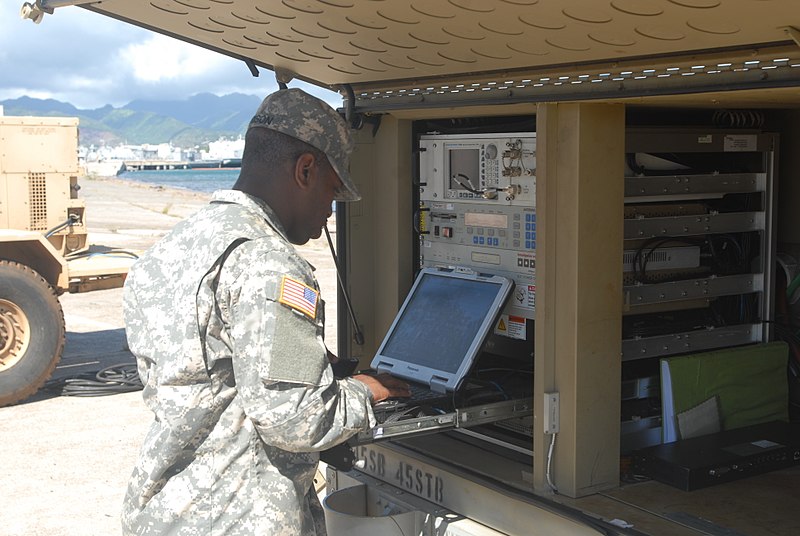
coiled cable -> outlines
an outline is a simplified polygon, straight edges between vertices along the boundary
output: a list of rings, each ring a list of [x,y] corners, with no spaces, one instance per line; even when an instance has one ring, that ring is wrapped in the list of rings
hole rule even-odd
[[[65,396],[87,397],[102,396],[142,390],[143,385],[137,371],[135,364],[126,363],[113,365],[102,369],[97,372],[85,372],[69,377],[51,380],[44,384],[44,389]]]

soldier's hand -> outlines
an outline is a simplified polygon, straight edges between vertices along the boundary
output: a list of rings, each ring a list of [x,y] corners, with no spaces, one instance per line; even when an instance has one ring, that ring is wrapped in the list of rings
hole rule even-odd
[[[371,391],[374,403],[384,400],[391,397],[406,397],[410,396],[410,392],[408,384],[404,381],[386,374],[370,375],[361,374],[353,376],[353,378],[365,384]]]

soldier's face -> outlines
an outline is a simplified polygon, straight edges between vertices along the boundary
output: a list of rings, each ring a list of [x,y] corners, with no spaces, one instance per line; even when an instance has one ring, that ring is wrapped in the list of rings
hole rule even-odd
[[[344,186],[340,179],[326,159],[316,162],[312,167],[311,186],[305,221],[307,237],[303,243],[311,238],[317,239],[321,236],[322,230],[332,213],[332,204],[335,197],[340,193]]]

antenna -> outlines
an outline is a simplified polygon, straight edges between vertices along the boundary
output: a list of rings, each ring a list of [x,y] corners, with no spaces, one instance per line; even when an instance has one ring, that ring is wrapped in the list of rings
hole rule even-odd
[[[346,305],[354,327],[354,336],[356,344],[360,345],[360,346],[364,344],[364,337],[361,331],[353,309],[351,303],[347,290],[344,285],[340,271],[338,260],[330,234],[326,224],[323,228],[326,236],[333,259],[336,271],[338,283],[344,297]]]

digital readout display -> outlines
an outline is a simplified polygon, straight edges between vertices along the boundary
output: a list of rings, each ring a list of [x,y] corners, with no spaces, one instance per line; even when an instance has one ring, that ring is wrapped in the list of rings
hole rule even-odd
[[[508,216],[507,214],[475,213],[467,212],[464,217],[465,219],[465,225],[469,226],[486,227],[508,229]]]

